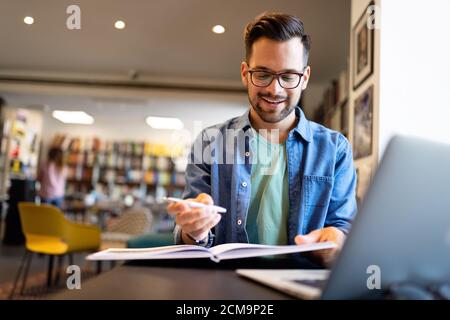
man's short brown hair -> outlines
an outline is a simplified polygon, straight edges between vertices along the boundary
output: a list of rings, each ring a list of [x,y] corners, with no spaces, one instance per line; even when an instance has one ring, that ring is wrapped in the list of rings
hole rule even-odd
[[[244,36],[246,53],[246,60],[248,63],[252,52],[252,44],[258,39],[262,37],[266,37],[273,40],[280,41],[286,41],[296,37],[300,39],[304,47],[304,61],[306,66],[307,64],[311,42],[310,37],[305,34],[303,23],[298,17],[287,14],[272,12],[264,12],[247,25],[244,32]]]

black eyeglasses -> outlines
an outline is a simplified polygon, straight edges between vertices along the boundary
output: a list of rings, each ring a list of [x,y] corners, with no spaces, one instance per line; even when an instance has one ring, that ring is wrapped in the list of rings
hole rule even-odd
[[[265,87],[269,86],[272,82],[275,77],[282,88],[289,89],[293,89],[297,87],[300,83],[301,79],[304,74],[295,72],[286,72],[274,73],[269,71],[259,70],[249,70],[249,72],[252,84],[258,87]]]

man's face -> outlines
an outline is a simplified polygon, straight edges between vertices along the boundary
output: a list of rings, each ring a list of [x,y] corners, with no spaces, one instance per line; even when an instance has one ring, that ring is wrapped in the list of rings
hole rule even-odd
[[[252,52],[248,62],[242,62],[241,67],[241,74],[242,80],[248,91],[249,101],[253,109],[263,121],[271,123],[276,123],[281,121],[289,115],[295,108],[300,98],[302,90],[306,88],[310,73],[310,68],[305,66],[303,59],[304,53],[304,48],[299,38],[295,38],[282,42],[269,39],[269,38],[262,37],[253,43]],[[260,70],[269,71],[274,73],[285,72],[295,72],[304,74],[298,86],[292,89],[287,89],[283,88],[275,77],[268,87],[260,87],[256,86],[251,82],[249,70]]]

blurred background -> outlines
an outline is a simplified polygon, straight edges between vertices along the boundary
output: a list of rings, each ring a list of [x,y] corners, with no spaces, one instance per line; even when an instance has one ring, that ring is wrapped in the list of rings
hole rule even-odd
[[[67,174],[61,211],[67,220],[96,225],[103,236],[96,249],[117,246],[137,247],[169,244],[174,223],[159,200],[164,196],[182,197],[186,154],[193,139],[203,128],[243,114],[249,108],[247,94],[240,81],[240,64],[244,57],[243,31],[246,24],[263,11],[278,11],[300,16],[312,41],[309,64],[312,70],[310,81],[300,103],[308,118],[343,133],[352,143],[358,175],[357,200],[362,200],[388,139],[395,133],[413,134],[450,142],[447,123],[450,108],[448,46],[444,40],[448,27],[445,23],[449,5],[445,0],[425,1],[307,0],[248,0],[244,1],[194,0],[118,0],[76,1],[77,8],[71,7],[73,1],[50,1],[0,0],[0,198],[2,205],[0,216],[0,299],[10,290],[24,249],[25,240],[17,206],[22,201],[40,203],[38,175],[51,147],[62,149]],[[31,274],[39,274],[47,263],[41,258],[31,266]]]
[[[71,1],[1,1],[0,10],[2,14],[0,33],[2,44],[0,63],[0,94],[4,101],[3,111],[2,196],[7,199],[10,177],[35,179],[41,161],[45,160],[49,147],[56,144],[63,148],[69,172],[65,196],[66,211],[70,211],[71,205],[90,206],[102,200],[112,200],[129,206],[137,200],[147,205],[155,204],[161,196],[181,196],[184,185],[184,170],[186,153],[193,139],[203,128],[242,114],[248,109],[247,95],[240,79],[240,64],[244,57],[243,31],[246,24],[263,11],[287,12],[301,17],[313,42],[310,58],[312,77],[301,104],[308,117],[321,121],[324,95],[348,68],[350,20],[350,1],[331,2],[327,1],[143,1],[79,1],[81,28],[70,30],[66,24],[73,11],[65,12]],[[62,121],[55,118],[55,111],[83,111],[93,120],[90,124],[69,123],[76,120],[72,114]],[[148,124],[147,117],[172,118],[166,123],[157,118],[155,122],[163,125],[160,129]],[[225,28],[222,34],[212,30],[217,24]],[[26,24],[25,17],[32,18],[33,24]],[[19,124],[22,132],[16,132]]]

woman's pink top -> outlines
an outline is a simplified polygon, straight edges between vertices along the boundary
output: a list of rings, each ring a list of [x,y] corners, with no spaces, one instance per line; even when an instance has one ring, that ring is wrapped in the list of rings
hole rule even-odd
[[[67,169],[68,168],[64,167],[60,170],[53,162],[43,165],[40,170],[38,178],[40,182],[41,186],[39,193],[40,196],[44,198],[50,199],[64,196],[67,173]]]

